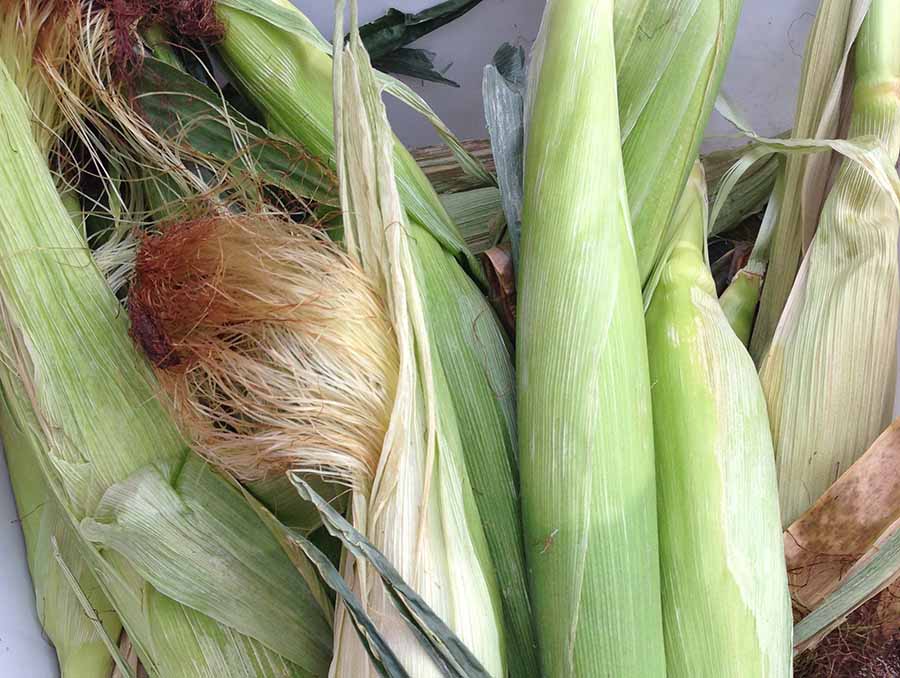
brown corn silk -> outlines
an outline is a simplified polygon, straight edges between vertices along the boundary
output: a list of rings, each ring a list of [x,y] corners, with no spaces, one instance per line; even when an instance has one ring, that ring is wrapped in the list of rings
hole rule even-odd
[[[112,55],[114,73],[119,81],[126,82],[134,76],[136,70],[140,67],[143,54],[137,31],[139,26],[161,25],[174,30],[185,37],[213,42],[221,38],[224,28],[216,16],[214,0],[101,0],[99,5],[107,10],[111,19],[114,41],[114,49]]]
[[[313,471],[345,483],[367,487],[373,478],[388,420],[396,380],[397,356],[385,310],[365,275],[333,244],[311,227],[264,216],[225,216],[169,225],[160,234],[143,237],[137,255],[134,284],[129,294],[130,330],[154,364],[177,412],[202,454],[246,481],[265,480],[289,470]]]

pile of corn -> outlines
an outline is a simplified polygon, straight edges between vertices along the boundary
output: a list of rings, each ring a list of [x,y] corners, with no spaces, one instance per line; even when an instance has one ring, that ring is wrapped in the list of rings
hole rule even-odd
[[[528,64],[509,47],[486,70],[484,93],[496,171],[490,173],[407,86],[372,67],[355,0],[337,0],[333,40],[326,40],[289,0],[162,2],[18,0],[0,6],[0,432],[24,532],[40,622],[57,651],[62,677],[256,678],[297,677],[787,678],[795,658],[900,575],[900,479],[895,482],[893,416],[900,289],[897,246],[900,229],[900,6],[893,0],[822,0],[805,57],[794,129],[778,139],[753,138],[747,147],[700,160],[699,151],[738,29],[742,0],[549,0]],[[448,143],[466,190],[452,191],[440,164],[440,193],[391,130],[382,98],[389,93],[426,116]],[[711,262],[710,248],[742,239],[764,211],[749,260],[732,253]],[[813,553],[850,554],[852,567],[816,571]],[[804,592],[797,561],[816,586]]]

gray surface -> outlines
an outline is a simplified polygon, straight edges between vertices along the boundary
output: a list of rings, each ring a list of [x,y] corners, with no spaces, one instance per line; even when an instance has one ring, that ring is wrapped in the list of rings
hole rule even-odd
[[[745,0],[732,60],[724,81],[724,89],[743,109],[752,125],[762,134],[775,134],[789,127],[792,120],[804,46],[818,2],[814,0]],[[508,42],[529,48],[536,34],[544,4],[544,0],[485,0],[466,15],[414,44],[437,53],[437,67],[451,65],[446,75],[461,84],[460,89],[409,80],[460,137],[485,137],[481,100],[482,71],[501,43]],[[397,105],[390,105],[392,118],[403,141],[409,145],[424,145],[436,142],[436,137],[427,123]],[[361,22],[381,16],[389,6],[404,11],[417,11],[435,4],[439,0],[367,0],[361,3]],[[328,37],[332,33],[333,4],[327,0],[293,0]],[[714,135],[731,135],[734,129],[715,114],[708,133]],[[733,139],[718,138],[707,147],[733,144]]]
[[[8,477],[5,459],[0,453],[0,602],[0,678],[12,678],[22,676],[37,678],[50,678],[57,675],[55,653],[43,636],[36,616],[34,598],[26,563],[24,544]]]

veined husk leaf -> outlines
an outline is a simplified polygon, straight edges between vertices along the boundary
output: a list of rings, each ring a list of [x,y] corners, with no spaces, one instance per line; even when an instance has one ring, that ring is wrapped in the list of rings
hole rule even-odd
[[[655,436],[663,611],[668,677],[789,677],[792,669],[791,636],[792,621],[781,535],[774,460],[765,402],[753,361],[733,331],[718,301],[706,254],[707,210],[702,165],[696,164],[676,213],[677,234],[646,315]]]
[[[82,521],[81,532],[90,541],[125,556],[141,576],[159,592],[234,627],[239,632],[256,637],[284,657],[301,666],[307,663],[310,647],[316,647],[319,661],[328,660],[328,642],[317,643],[294,610],[307,602],[302,595],[309,587],[278,545],[239,494],[196,457],[190,457],[179,472],[174,486],[168,481],[166,469],[144,468],[109,488],[92,516]],[[324,609],[315,609],[324,620]],[[291,604],[284,605],[285,598],[292,598]],[[217,563],[212,571],[208,563]]]
[[[442,617],[492,675],[504,675],[506,661],[499,590],[472,491],[461,444],[459,423],[441,356],[434,343],[434,322],[428,311],[422,258],[413,252],[418,242],[431,240],[428,232],[406,219],[394,176],[393,139],[375,78],[354,25],[349,45],[335,62],[335,134],[347,248],[382,285],[397,341],[400,358],[399,378],[390,421],[371,492],[353,496],[353,520],[411,586]],[[442,675],[395,608],[385,587],[368,572],[365,563],[349,557],[345,562],[345,578],[357,587],[369,607],[378,612],[382,632],[411,676]],[[338,608],[333,675],[353,677],[371,675],[372,669],[342,608]],[[335,34],[341,36],[343,7],[338,7]],[[466,576],[454,577],[456,568]]]
[[[226,167],[235,181],[259,181],[259,177],[294,194],[298,199],[312,200],[337,210],[338,203],[335,176],[321,161],[308,157],[296,142],[275,137],[266,129],[250,120],[225,102],[221,95],[180,70],[156,59],[145,58],[139,78],[133,85],[138,92],[134,101],[141,115],[157,133],[173,142],[194,149],[195,153],[211,156]]]
[[[766,280],[751,344],[751,353],[759,364],[776,330],[802,260],[813,237],[825,199],[831,164],[831,153],[811,155],[797,154],[787,156],[782,170],[783,178],[779,208],[773,230],[771,251],[766,256]],[[791,138],[820,140],[835,138],[838,132],[841,104],[846,82],[846,71],[849,55],[872,0],[823,0],[818,9],[813,27],[807,40],[797,106]]]
[[[14,357],[15,378],[21,383],[34,411],[40,453],[36,460],[66,519],[75,527],[84,519],[92,519],[106,492],[148,466],[169,467],[168,482],[175,483],[187,454],[185,444],[155,397],[155,388],[147,368],[129,340],[121,308],[92,261],[83,238],[70,219],[56,189],[45,158],[30,132],[30,112],[4,65],[0,69],[0,98],[4,103],[2,143],[0,147],[0,190],[3,196],[0,223],[3,253],[0,274],[4,325],[11,344],[7,354]],[[246,620],[234,619],[226,606],[216,612],[224,624],[155,591],[116,551],[95,549],[81,538],[80,549],[134,640],[151,674],[169,676],[269,676],[253,662],[285,661],[258,639],[239,635],[230,624],[243,626]],[[291,675],[317,675],[328,662],[328,622],[305,586],[282,596],[280,603],[308,632],[293,653],[303,663],[289,666]],[[221,541],[192,523],[189,540],[207,539],[230,549],[236,558],[247,557],[243,543]],[[286,558],[274,541],[269,558]],[[242,500],[233,502],[232,511],[251,510]],[[204,569],[213,570],[216,563],[205,562]],[[232,581],[229,585],[242,586],[246,582]],[[221,597],[238,592],[222,590]]]
[[[623,162],[641,284],[646,284],[671,238],[665,233],[699,150],[707,122],[712,111],[732,46],[743,0],[620,0],[615,3],[614,29]]]
[[[777,459],[783,525],[790,525],[862,454],[891,421],[896,385],[896,347],[900,306],[897,252],[900,221],[896,184],[886,191],[860,165],[844,160],[823,208],[816,234],[802,264],[777,329],[759,370],[767,399]],[[898,179],[892,167],[900,150],[900,101],[894,91],[884,85],[900,76],[900,51],[888,30],[900,28],[900,13],[879,0],[874,1],[856,44],[856,79],[850,137],[873,135],[880,145],[894,182]]]
[[[710,236],[726,232],[742,223],[748,217],[763,211],[772,194],[779,168],[779,159],[773,155],[761,159],[750,167],[737,186],[732,191],[720,210],[716,222],[710,225]],[[710,204],[714,203],[721,180],[733,163],[746,151],[746,147],[712,152],[701,157],[705,172]]]
[[[308,483],[297,475],[291,474],[299,494],[313,503],[321,513],[324,525],[329,532],[340,540],[357,560],[368,563],[384,584],[395,606],[444,675],[461,678],[478,678],[489,676],[477,659],[425,602],[401,577],[392,564],[361,534],[312,489]],[[340,584],[339,589],[347,585]]]
[[[441,329],[430,330],[429,341],[441,358],[440,371],[446,381],[458,427],[465,463],[502,595],[513,674],[533,676],[537,660],[528,599],[517,495],[514,383],[507,342],[487,301],[465,274],[479,267],[473,260],[426,177],[396,139],[391,138],[394,167],[403,219],[412,237],[409,242],[428,323]],[[335,150],[332,128],[331,61],[305,18],[296,10],[265,1],[251,8],[234,0],[219,3],[219,12],[226,24],[226,36],[219,48],[230,68],[276,130],[302,143],[312,154],[333,165]],[[367,271],[379,271],[379,249],[364,249],[365,242],[344,237],[349,254],[360,257]],[[357,129],[347,133],[349,152],[357,153]],[[380,91],[390,92],[391,81],[374,75]]]
[[[665,674],[657,545],[656,497],[650,391],[639,277],[632,239],[621,152],[615,79],[612,0],[551,0],[546,7],[530,70],[522,242],[518,278],[517,356],[518,414],[525,542],[543,673],[548,678],[604,676],[661,676]]]
[[[506,226],[500,191],[494,187],[486,187],[453,193],[443,194],[440,198],[448,214],[457,226],[465,241],[467,246],[473,254],[479,254],[493,247],[500,241]]]

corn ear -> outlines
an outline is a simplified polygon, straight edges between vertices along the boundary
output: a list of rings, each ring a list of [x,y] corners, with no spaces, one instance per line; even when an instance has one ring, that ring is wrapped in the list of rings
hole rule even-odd
[[[897,254],[899,223],[896,193],[882,190],[862,167],[845,159],[823,207],[816,234],[802,264],[774,336],[759,371],[769,407],[778,468],[783,525],[790,525],[862,454],[891,421],[896,383],[896,348],[900,302]],[[874,0],[856,42],[854,104],[849,136],[873,135],[883,146],[885,166],[892,167],[900,151],[900,99],[891,84],[900,76],[900,52],[892,32],[900,29],[900,8],[886,0]]]
[[[225,483],[189,453],[156,397],[148,369],[130,343],[119,304],[91,260],[86,244],[65,210],[41,149],[30,135],[31,112],[4,65],[0,63],[0,97],[4,108],[0,123],[0,192],[3,196],[0,280],[5,327],[16,378],[31,402],[39,451],[36,461],[63,514],[79,536],[78,547],[123,621],[151,674],[171,676],[267,676],[273,674],[252,668],[257,660],[278,661],[290,668],[289,675],[317,675],[329,660],[328,621],[305,581],[295,572],[290,588],[270,591],[287,616],[305,632],[292,640],[290,663],[267,645],[275,643],[256,612],[233,602],[256,586],[266,589],[265,573],[286,557],[273,539],[269,544],[228,529],[227,516],[252,511],[238,495],[221,498],[223,523],[191,521],[190,513],[178,513],[178,524],[163,522],[168,516],[152,511],[138,515],[141,527],[173,539],[185,566],[192,558],[202,575],[191,579],[188,566],[178,571],[167,585],[176,602],[143,579],[126,557],[109,547],[101,549],[87,538],[83,523],[107,517],[99,508],[112,503],[146,500],[155,487],[140,481],[146,477],[162,477],[170,490],[178,484],[185,501],[213,501],[216,483]],[[214,571],[256,557],[267,564],[257,570],[246,568],[210,598],[198,584]],[[207,484],[183,481],[198,464]],[[204,559],[198,543],[215,552],[215,559]],[[151,540],[145,546],[158,551],[162,545]],[[252,637],[235,631],[236,627],[251,631]]]
[[[772,444],[765,402],[753,362],[719,306],[706,255],[707,209],[702,167],[696,164],[676,214],[676,238],[646,315],[656,452],[663,614],[669,678],[786,677],[791,676],[791,611],[784,562]]]
[[[615,43],[623,161],[640,276],[644,285],[671,238],[664,233],[665,225],[669,224],[699,150],[705,128],[713,107],[735,35],[743,0],[621,0],[615,3]]]
[[[350,252],[357,251],[361,265],[377,280],[384,292],[400,356],[399,376],[388,429],[370,494],[358,493],[353,498],[353,520],[399,572],[472,651],[491,675],[503,675],[507,670],[498,586],[473,496],[461,446],[460,429],[441,354],[434,344],[435,328],[426,297],[425,263],[414,251],[425,243],[442,253],[441,247],[420,226],[406,222],[394,178],[393,139],[371,66],[354,25],[350,42],[335,61],[336,147],[341,150],[337,173],[343,185],[345,235]],[[389,601],[389,593],[376,582],[368,585],[369,569],[362,561],[345,563],[346,576],[372,608],[384,611],[379,628],[412,676],[437,676],[441,674],[426,651],[421,648]],[[374,671],[342,606],[338,611],[333,674],[350,677],[373,675]],[[452,567],[459,567],[466,577],[455,584]]]
[[[531,66],[523,219],[518,291],[517,346],[518,414],[525,540],[544,677],[557,678],[572,676],[663,676],[665,669],[660,603],[651,407],[640,283],[632,240],[621,157],[614,64],[612,0],[552,0],[547,3]]]
[[[231,72],[261,110],[271,131],[300,142],[310,154],[335,167],[332,125],[331,58],[323,48],[324,41],[309,20],[286,0],[261,0],[252,14],[225,2],[218,2],[217,14],[225,25],[224,37],[218,48]],[[403,204],[411,219],[425,226],[453,254],[477,270],[477,263],[468,257],[464,242],[428,181],[409,152],[395,138],[394,149],[398,188]],[[282,29],[263,18],[267,7],[289,11],[291,17],[319,39],[315,44],[309,36]]]
[[[502,596],[511,674],[515,676],[535,676],[537,655],[526,588],[525,562],[520,529],[515,422],[514,385],[507,341],[490,306],[466,274],[479,268],[430,184],[409,153],[393,138],[393,161],[398,193],[405,219],[416,236],[411,246],[421,284],[427,321],[442,330],[429,333],[436,355],[452,357],[440,363],[457,421],[465,463]],[[315,156],[334,167],[333,123],[330,57],[310,39],[280,27],[262,16],[273,3],[260,3],[254,13],[234,8],[235,2],[219,3],[218,12],[226,25],[225,37],[219,48],[227,64],[275,130],[299,142]],[[309,22],[296,10],[290,10],[297,21]],[[354,246],[348,243],[348,251],[354,255]]]
[[[759,275],[742,268],[732,280],[719,299],[720,304],[730,325],[740,340],[745,346],[749,346],[754,321],[761,293],[763,278]]]

